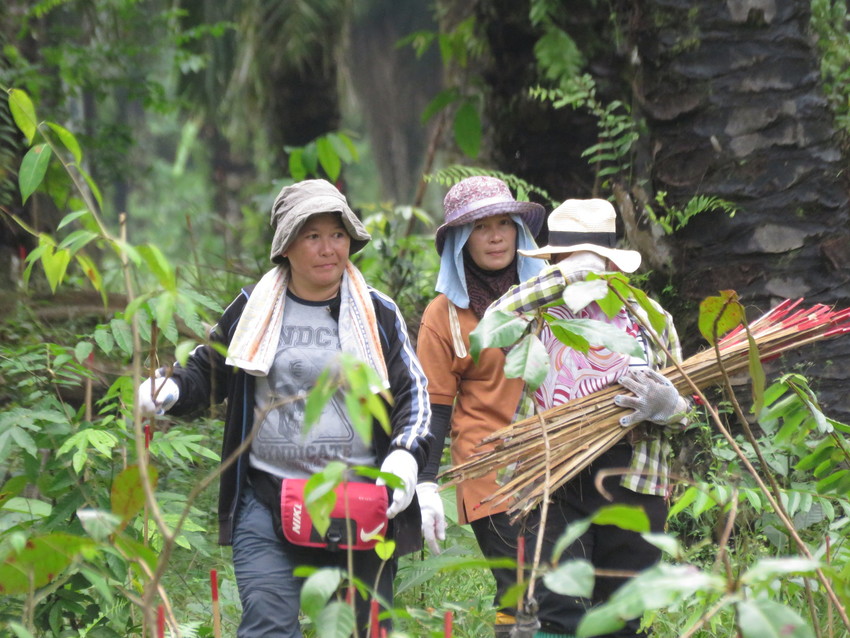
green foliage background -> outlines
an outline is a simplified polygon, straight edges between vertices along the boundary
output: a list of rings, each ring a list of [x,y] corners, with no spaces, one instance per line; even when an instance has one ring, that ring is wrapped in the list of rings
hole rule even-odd
[[[19,636],[153,636],[158,601],[169,600],[169,630],[187,637],[213,635],[210,570],[218,572],[224,635],[234,634],[240,611],[228,549],[215,546],[216,481],[221,425],[217,411],[191,420],[157,422],[146,453],[143,424],[134,409],[134,387],[152,366],[185,357],[231,298],[268,267],[268,209],[280,186],[306,176],[344,177],[374,240],[356,260],[368,280],[397,299],[414,333],[423,307],[432,296],[437,266],[431,235],[440,211],[427,212],[420,202],[380,202],[370,147],[355,112],[344,114],[342,125],[301,146],[270,150],[259,126],[250,126],[263,97],[244,84],[233,84],[225,96],[209,91],[209,80],[261,3],[244,3],[244,14],[223,2],[210,21],[191,20],[190,9],[152,0],[48,1],[6,4],[0,84],[9,96],[32,98],[31,107],[0,105],[0,201],[3,227],[30,255],[9,278],[20,287],[3,293],[0,331],[0,634]],[[755,440],[734,429],[744,459],[705,414],[681,443],[683,481],[673,498],[664,566],[642,580],[643,599],[631,591],[593,619],[601,626],[618,613],[638,613],[659,636],[716,636],[738,630],[744,635],[831,635],[842,630],[839,611],[812,574],[822,568],[844,608],[850,598],[847,526],[850,519],[847,427],[823,416],[803,377],[789,374],[767,388]],[[454,613],[454,636],[481,636],[493,631],[493,584],[469,529],[456,524],[451,490],[445,508],[452,522],[443,554],[402,559],[396,586],[396,629],[409,635],[442,635],[444,613]],[[588,109],[599,120],[600,143],[584,151],[603,188],[610,177],[631,174],[631,145],[641,131],[625,104],[600,104],[577,47],[551,20],[558,3],[533,1],[529,18],[543,33],[535,49],[541,86],[534,96],[561,108]],[[423,122],[446,116],[459,165],[435,165],[428,179],[442,187],[482,171],[505,178],[519,196],[551,200],[547,192],[512,175],[474,166],[482,149],[481,108],[486,95],[471,70],[475,56],[487,54],[471,20],[450,32],[414,32],[407,43],[423,51],[436,45],[452,79],[423,114]],[[841,126],[848,126],[846,3],[813,0],[813,24],[823,55],[823,76]],[[220,183],[210,130],[227,140],[247,176],[235,186]],[[672,231],[706,210],[727,209],[723,201],[698,201],[682,212],[667,208],[661,195],[657,222]],[[291,3],[303,18],[287,52],[295,65],[310,49],[310,3]],[[794,526],[789,531],[746,465],[776,482],[776,494]],[[59,319],[55,308],[92,296],[95,310]],[[733,402],[727,396],[719,403],[724,419],[735,424]],[[813,556],[803,559],[792,542],[796,532]],[[345,3],[323,1],[319,13],[345,10]],[[571,581],[570,565],[561,565],[550,578]],[[306,617],[307,634],[321,635],[313,617]],[[158,580],[167,596],[150,587]]]

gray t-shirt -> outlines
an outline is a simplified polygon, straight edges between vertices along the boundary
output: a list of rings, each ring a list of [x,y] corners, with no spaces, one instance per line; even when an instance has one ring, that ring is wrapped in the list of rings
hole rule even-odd
[[[329,302],[312,302],[300,299],[289,293],[285,304],[280,339],[274,362],[267,377],[257,377],[255,389],[256,416],[263,419],[250,450],[250,463],[254,467],[283,478],[306,478],[323,469],[330,460],[337,460],[352,465],[375,465],[374,453],[356,433],[346,412],[343,394],[340,390],[329,400],[317,422],[303,435],[305,399],[323,369],[337,364],[340,348],[337,321],[331,316]]]

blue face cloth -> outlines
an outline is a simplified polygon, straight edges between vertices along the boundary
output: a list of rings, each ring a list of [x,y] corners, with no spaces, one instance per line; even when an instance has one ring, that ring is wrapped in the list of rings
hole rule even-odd
[[[457,308],[469,308],[469,298],[466,283],[463,249],[471,234],[474,222],[447,228],[437,281],[435,288],[437,292],[443,293]],[[545,260],[517,255],[517,266],[519,281],[522,282],[535,276],[549,264]],[[517,250],[533,250],[537,248],[531,233],[519,215],[510,215],[517,227]]]

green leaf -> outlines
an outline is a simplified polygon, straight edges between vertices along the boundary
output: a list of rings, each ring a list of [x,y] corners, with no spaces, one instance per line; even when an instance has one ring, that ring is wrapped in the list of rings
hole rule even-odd
[[[388,540],[384,539],[377,542],[374,548],[375,551],[381,560],[386,561],[392,557],[396,548],[396,542],[393,540]]]
[[[700,304],[698,325],[700,332],[709,344],[715,344],[715,335],[717,339],[743,323],[745,315],[744,307],[739,303],[737,293],[730,290],[724,290],[720,295],[706,298]]]
[[[544,582],[549,589],[562,595],[588,598],[592,596],[595,580],[594,567],[589,561],[582,559],[576,559],[563,562],[554,570],[545,574],[543,578]]]
[[[175,349],[175,359],[181,366],[185,366],[191,353],[198,344],[194,341],[188,340],[184,340],[179,343]]]
[[[99,188],[92,178],[81,166],[77,166],[76,168],[87,184],[91,192],[97,203],[99,209],[103,209],[102,195]]]
[[[97,344],[105,354],[109,354],[114,346],[114,340],[111,331],[104,326],[98,326],[94,333],[94,339]]]
[[[530,319],[516,316],[512,313],[497,311],[486,314],[470,334],[470,354],[476,362],[482,349],[489,347],[502,347],[509,346],[515,343],[526,329]]]
[[[463,153],[471,158],[476,158],[479,153],[482,135],[482,130],[480,118],[477,110],[471,102],[467,101],[459,107],[455,115],[454,124],[454,133],[455,141]]]
[[[424,124],[429,120],[437,113],[443,110],[447,106],[457,100],[459,96],[457,89],[453,88],[449,88],[441,91],[427,104],[421,115],[421,122]]]
[[[317,423],[320,416],[325,407],[339,388],[338,381],[334,376],[331,367],[326,367],[318,376],[314,385],[307,396],[305,402],[303,423],[302,430],[303,434],[307,434],[312,426]]]
[[[625,530],[633,531],[642,533],[650,531],[650,525],[649,520],[643,508],[624,505],[612,505],[600,508],[592,517],[592,523],[599,525],[613,525]]]
[[[141,473],[138,466],[132,465],[124,470],[114,479],[110,494],[112,512],[121,518],[122,523],[126,524],[131,518],[141,511],[145,503],[145,496]],[[156,486],[158,475],[155,467],[148,466],[148,472],[153,488]]]
[[[794,574],[810,573],[821,567],[820,561],[801,557],[792,556],[790,557],[760,559],[744,573],[741,579],[742,583],[750,584],[761,583],[770,584],[779,577]]]
[[[171,265],[159,248],[152,244],[147,244],[137,247],[137,251],[159,283],[166,291],[176,292],[176,273]]]
[[[537,336],[528,334],[507,354],[504,368],[505,376],[509,378],[522,378],[532,391],[541,385],[548,373],[550,362],[545,346]]]
[[[737,602],[738,622],[742,638],[811,638],[815,635],[812,630],[800,616],[791,608],[771,600],[758,598]]]
[[[91,540],[63,533],[56,533],[47,535],[29,538],[23,548],[8,555],[0,566],[0,594],[27,594],[30,590],[30,582],[34,588],[43,587],[63,573],[75,557],[94,545]]]
[[[322,471],[316,473],[307,480],[304,491],[304,499],[306,507],[315,527],[320,535],[324,536],[330,524],[330,514],[336,502],[335,488],[343,480],[346,468],[344,463],[333,461],[328,463]]]
[[[306,178],[307,172],[303,160],[303,149],[294,149],[289,152],[288,164],[290,176],[296,181],[300,181]]]
[[[300,593],[301,609],[315,624],[320,613],[330,599],[335,593],[343,581],[345,574],[340,568],[324,568],[316,571],[305,580]]]
[[[59,246],[61,248],[67,249],[72,253],[76,253],[92,241],[98,238],[97,234],[87,230],[78,230],[71,233],[63,239]]]
[[[678,498],[675,503],[670,509],[667,516],[668,520],[672,520],[679,512],[684,511],[687,507],[693,503],[700,491],[695,487],[691,486],[685,490],[681,497]]]
[[[316,141],[316,145],[319,162],[325,172],[329,176],[330,181],[335,182],[340,174],[341,166],[341,161],[339,156],[334,148],[332,143],[325,137],[321,137]]]
[[[82,153],[81,148],[75,136],[68,130],[60,125],[53,122],[47,122],[47,125],[54,131],[61,142],[72,155],[77,164],[80,164],[82,160]]]
[[[88,508],[83,508],[76,510],[77,517],[88,535],[93,539],[99,542],[106,541],[113,533],[119,529],[121,522],[120,518],[110,512]]]
[[[559,561],[562,553],[585,533],[590,528],[591,524],[590,519],[583,519],[569,524],[563,534],[557,540],[552,552],[552,561]]]
[[[54,293],[64,277],[71,259],[71,255],[69,251],[62,249],[55,249],[51,246],[45,248],[41,256],[41,260],[49,285]]]
[[[127,321],[120,318],[115,318],[110,321],[110,326],[115,342],[124,353],[130,355],[133,353],[133,341],[131,328]]]
[[[588,319],[555,319],[550,315],[544,313],[544,317],[548,323],[554,335],[562,342],[582,352],[588,352],[589,346],[604,347],[613,352],[619,352],[638,357],[643,356],[643,350],[637,340],[614,326],[603,321]]]
[[[30,149],[23,158],[19,172],[19,186],[23,203],[25,203],[29,197],[36,190],[43,180],[52,154],[50,147],[45,144],[40,144]]]
[[[166,333],[173,320],[174,311],[176,304],[176,292],[165,292],[150,302],[155,305],[154,312],[157,323],[162,331]]]
[[[32,144],[37,128],[37,120],[34,105],[26,92],[20,89],[10,89],[8,101],[11,113],[16,124],[27,139],[28,144]]]
[[[333,601],[322,610],[317,619],[317,626],[321,628],[321,634],[322,638],[349,638],[353,633],[355,626],[355,616],[354,611],[351,606],[342,601]]]

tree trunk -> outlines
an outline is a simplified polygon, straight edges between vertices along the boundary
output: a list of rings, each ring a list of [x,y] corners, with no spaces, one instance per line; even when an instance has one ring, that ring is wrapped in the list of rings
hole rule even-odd
[[[637,4],[632,23],[639,63],[634,87],[648,122],[652,155],[651,176],[653,189],[670,193],[669,201],[683,206],[695,193],[717,196],[735,203],[741,211],[732,218],[720,212],[702,213],[676,236],[675,279],[680,296],[694,304],[722,289],[734,289],[754,314],[761,314],[781,299],[805,297],[806,303],[850,305],[850,231],[848,227],[848,184],[842,172],[845,164],[829,107],[820,90],[817,54],[808,31],[809,0],[738,0],[726,2],[679,0],[646,0]],[[796,355],[794,360],[807,367],[802,372],[815,381],[822,400],[839,419],[850,417],[850,406],[843,388],[850,369],[850,340],[846,337]],[[694,323],[688,323],[688,342],[695,344]]]

